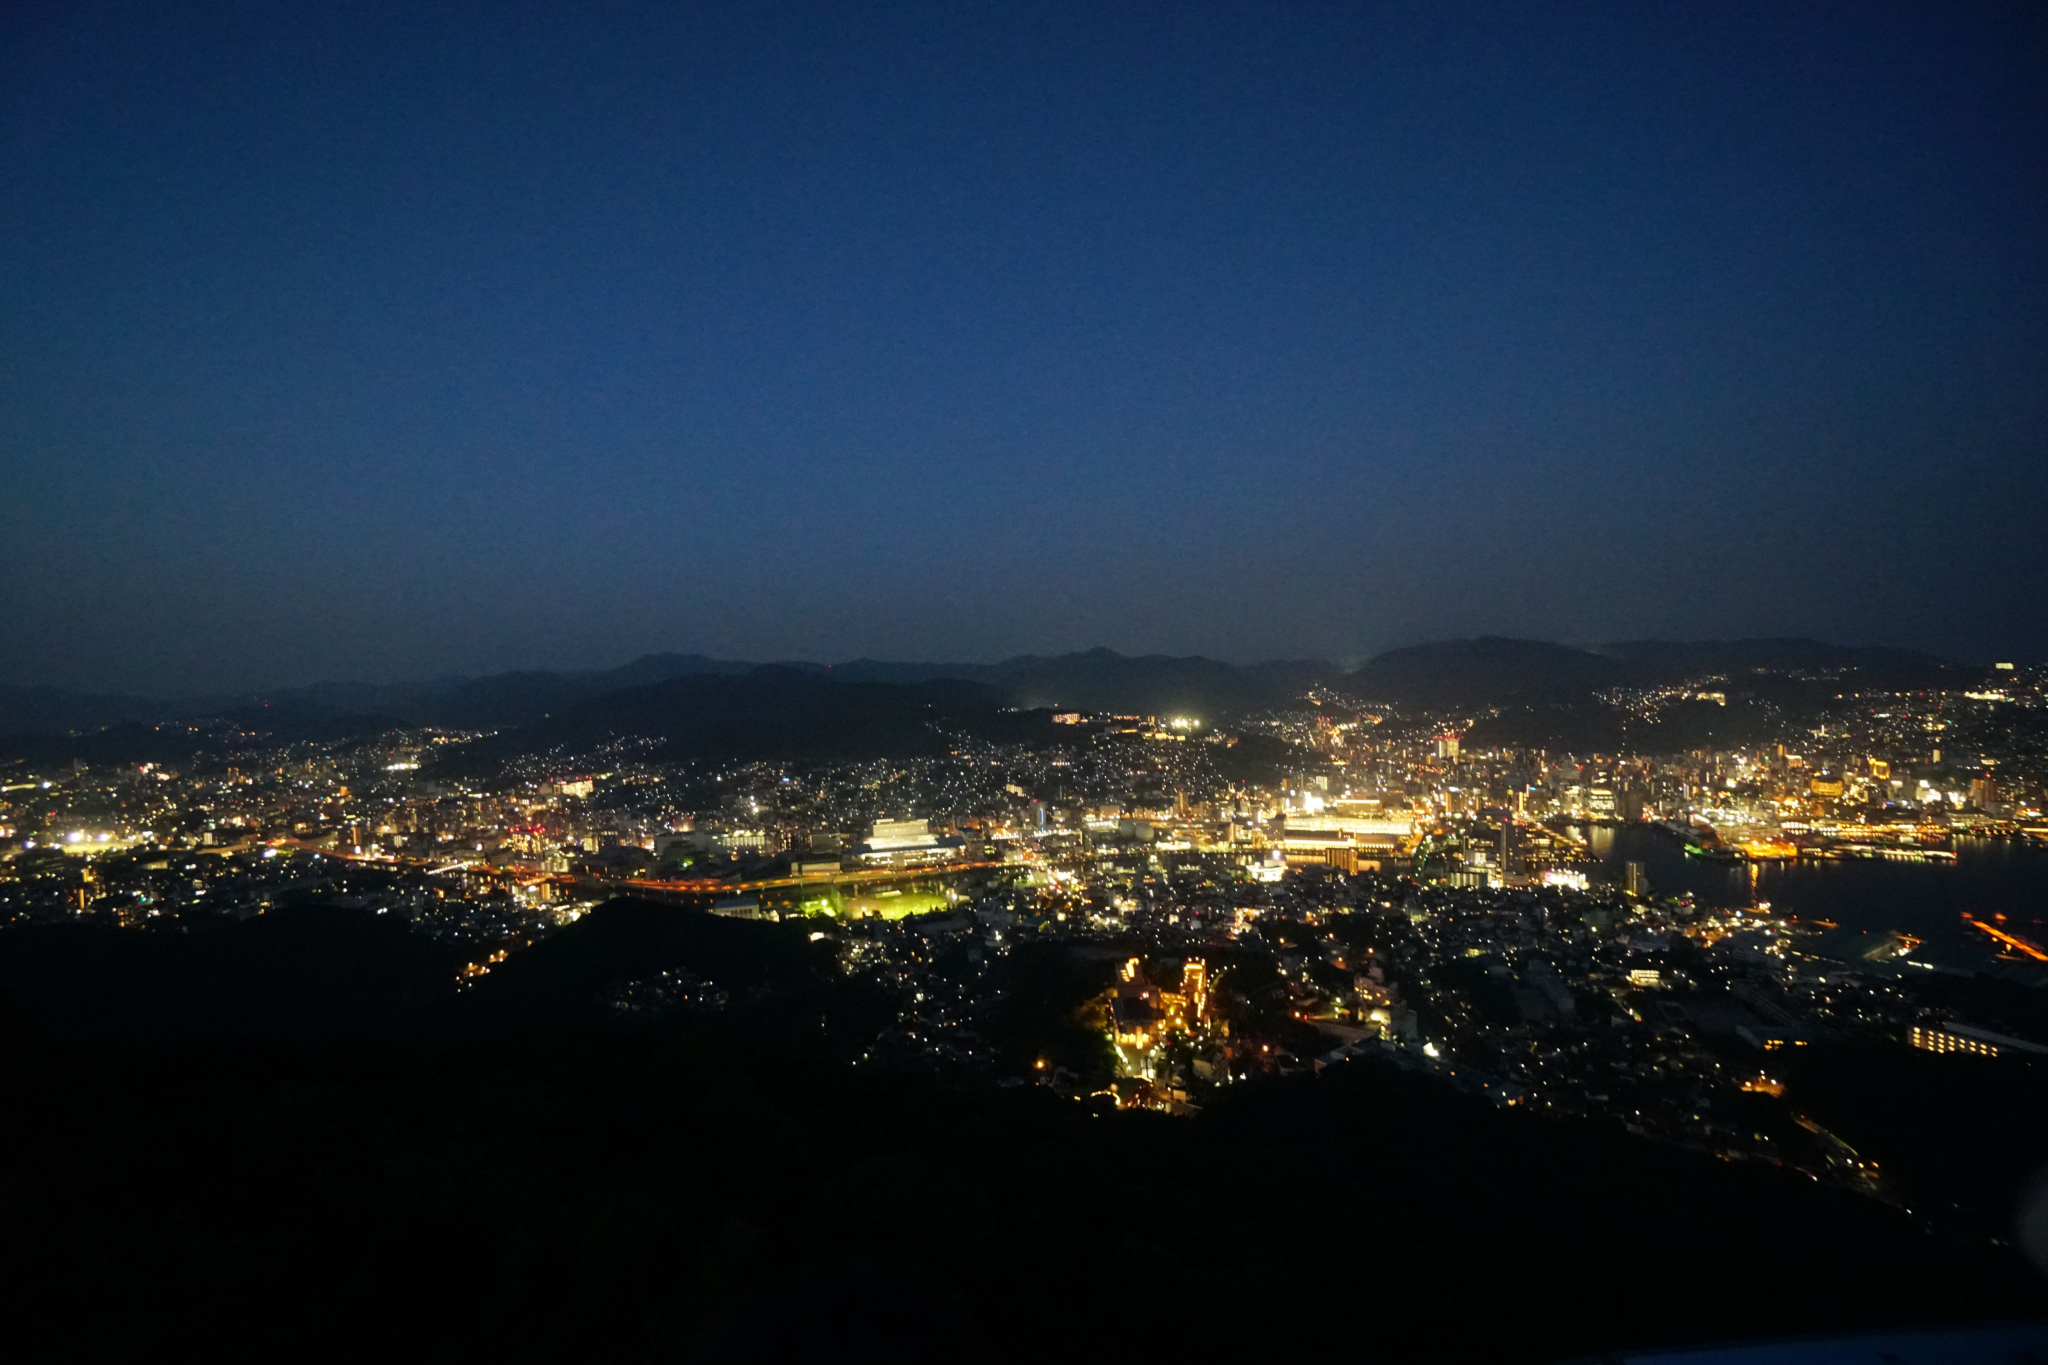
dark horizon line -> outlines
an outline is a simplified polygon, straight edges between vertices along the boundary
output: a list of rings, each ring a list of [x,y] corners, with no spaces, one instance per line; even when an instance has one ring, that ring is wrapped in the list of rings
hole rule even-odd
[[[1918,657],[1925,662],[1959,668],[1990,667],[1993,659],[1962,659],[1919,647],[1851,642],[1806,635],[1750,635],[1689,637],[1646,636],[1581,643],[1536,637],[1483,633],[1423,639],[1353,658],[1312,655],[1276,656],[1239,660],[1198,653],[1127,653],[1104,644],[1054,653],[1014,653],[987,660],[963,658],[891,659],[865,655],[829,662],[799,657],[753,659],[725,657],[691,649],[647,649],[617,664],[582,668],[518,667],[381,678],[326,676],[301,681],[159,693],[45,682],[0,682],[0,686],[11,690],[167,702],[222,702],[330,687],[399,688],[453,687],[492,678],[535,676],[586,678],[624,671],[648,660],[695,659],[732,669],[787,667],[828,671],[860,664],[908,668],[999,668],[1008,664],[1108,656],[1123,660],[1213,664],[1234,669],[1326,667],[1348,675],[1389,656],[1449,646],[1492,643],[1549,647],[1600,657],[1615,649],[1656,645],[1679,647],[1800,644],[1854,651]]]

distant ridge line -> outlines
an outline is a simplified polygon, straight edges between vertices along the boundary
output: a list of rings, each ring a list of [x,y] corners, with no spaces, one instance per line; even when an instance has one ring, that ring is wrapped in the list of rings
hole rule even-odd
[[[242,715],[276,724],[350,718],[467,729],[514,728],[602,696],[688,677],[742,677],[768,670],[810,674],[826,680],[910,686],[947,679],[994,688],[1016,706],[1192,714],[1217,719],[1289,705],[1319,683],[1360,698],[1424,707],[1560,704],[1607,688],[1651,684],[1716,673],[1849,669],[1908,682],[1934,680],[1959,667],[1932,654],[1908,649],[1843,645],[1798,637],[1695,641],[1627,640],[1587,647],[1492,635],[1425,642],[1386,650],[1351,671],[1324,659],[1300,659],[1234,664],[1200,655],[1126,655],[1104,646],[1058,655],[1019,654],[994,663],[894,661],[864,657],[828,664],[798,659],[763,663],[679,652],[648,653],[615,668],[577,672],[527,670],[396,683],[325,682],[265,692],[160,698],[0,684],[0,737],[77,734],[122,724],[147,726]]]

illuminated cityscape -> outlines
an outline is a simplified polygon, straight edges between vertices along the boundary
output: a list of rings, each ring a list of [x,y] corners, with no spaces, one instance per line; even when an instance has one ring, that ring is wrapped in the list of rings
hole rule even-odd
[[[1940,5],[897,3],[367,5],[18,0],[0,10],[0,1324],[4,1362],[247,1355],[476,1363],[1309,1359],[1531,1365],[2020,1365],[2048,1360],[2048,227],[2048,7],[1965,0]]]
[[[731,918],[801,924],[893,1000],[895,1017],[860,1047],[859,1061],[977,1084],[1042,1086],[1078,1101],[1193,1115],[1228,1085],[1358,1060],[1415,1071],[1500,1106],[1543,1108],[1736,1160],[1766,1161],[1887,1198],[1877,1167],[1778,1097],[1780,1056],[1821,1039],[1892,1038],[1935,1053],[2041,1052],[2034,1015],[1971,1014],[1969,981],[2019,990],[2037,1015],[2048,975],[2042,926],[1959,912],[1946,938],[1772,907],[1762,870],[1862,860],[1954,866],[1959,850],[2048,842],[2036,718],[2047,705],[2038,670],[2001,668],[1942,687],[1864,691],[1850,669],[1811,715],[1754,704],[1764,737],[1666,754],[1575,753],[1493,740],[1501,709],[1466,714],[1345,697],[1337,682],[1310,688],[1290,705],[1227,718],[1052,712],[1032,743],[939,731],[918,757],[813,763],[677,759],[662,735],[616,735],[590,750],[510,750],[482,771],[465,759],[487,736],[424,728],[287,744],[218,720],[177,729],[189,758],[116,764],[15,762],[7,772],[1,905],[11,925],[83,922],[178,934],[317,904],[389,917],[441,945],[464,988],[611,900],[627,896]],[[998,1020],[1015,956],[1051,956],[1088,991],[1071,1003],[1081,1045],[1025,1058]],[[1609,710],[1634,721],[1683,705],[1724,711],[1760,673],[1606,695]],[[1751,894],[1703,899],[1611,853],[1619,831],[1670,860],[1734,876]],[[619,1009],[660,1014],[662,993],[618,982]]]

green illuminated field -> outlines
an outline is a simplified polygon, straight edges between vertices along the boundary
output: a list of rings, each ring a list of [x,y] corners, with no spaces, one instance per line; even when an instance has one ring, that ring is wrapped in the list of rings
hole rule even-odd
[[[844,898],[845,912],[852,917],[878,916],[892,920],[944,910],[953,903],[943,891],[906,890]]]
[[[921,889],[893,890],[870,894],[846,895],[835,887],[785,904],[782,913],[847,919],[875,917],[893,920],[945,910],[956,902],[944,889]]]

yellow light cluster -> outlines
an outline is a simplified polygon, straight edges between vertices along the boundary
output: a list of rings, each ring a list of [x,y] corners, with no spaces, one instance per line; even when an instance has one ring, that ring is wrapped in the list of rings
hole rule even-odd
[[[2000,1050],[1994,1045],[1941,1030],[1914,1026],[1911,1030],[1910,1037],[1912,1046],[1935,1053],[1953,1053],[1957,1052],[1987,1056],[1997,1056]]]

